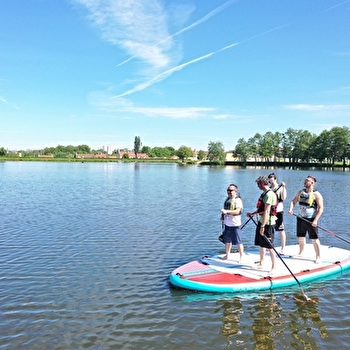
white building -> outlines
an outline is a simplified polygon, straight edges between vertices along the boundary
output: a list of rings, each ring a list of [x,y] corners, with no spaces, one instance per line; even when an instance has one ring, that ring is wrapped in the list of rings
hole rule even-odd
[[[114,151],[117,150],[117,147],[113,145],[104,145],[103,147],[103,151],[108,152],[106,153],[110,155],[113,154]]]

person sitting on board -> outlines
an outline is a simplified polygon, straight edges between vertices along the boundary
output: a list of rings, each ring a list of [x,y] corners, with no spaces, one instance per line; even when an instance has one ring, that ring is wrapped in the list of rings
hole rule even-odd
[[[321,263],[320,248],[320,242],[318,236],[318,222],[324,210],[323,199],[322,195],[314,187],[317,179],[310,175],[304,180],[304,188],[298,192],[290,203],[289,214],[292,215],[294,207],[298,202],[299,206],[299,217],[297,217],[297,235],[299,243],[299,252],[297,256],[301,256],[303,255],[306,242],[306,232],[308,232],[309,237],[312,241],[316,256],[315,263]]]
[[[282,182],[279,186],[275,173],[271,173],[268,175],[268,179],[270,184],[270,188],[276,193],[278,202],[276,211],[277,211],[276,215],[277,219],[276,220],[275,231],[277,232],[278,231],[280,235],[281,247],[280,255],[284,253],[284,251],[286,243],[286,236],[283,217],[283,208],[284,210],[283,202],[286,198],[287,196],[287,192],[286,187],[284,182]]]
[[[225,245],[225,250],[226,254],[222,259],[228,259],[231,252],[232,244],[236,245],[239,252],[240,257],[240,261],[242,260],[244,251],[241,235],[241,215],[243,208],[243,203],[241,198],[238,193],[238,187],[234,184],[230,184],[227,189],[227,197],[224,203],[224,207],[221,211],[221,220],[223,220],[224,225],[223,238],[223,242]]]
[[[263,176],[259,176],[256,180],[257,186],[263,191],[258,200],[257,206],[257,210],[251,213],[247,213],[247,217],[251,217],[258,214],[258,223],[256,227],[255,238],[255,245],[259,246],[259,251],[260,261],[256,268],[263,268],[266,249],[269,250],[271,261],[271,269],[268,274],[273,274],[276,268],[276,259],[273,248],[274,236],[276,217],[277,196],[269,187],[269,182],[267,177]]]

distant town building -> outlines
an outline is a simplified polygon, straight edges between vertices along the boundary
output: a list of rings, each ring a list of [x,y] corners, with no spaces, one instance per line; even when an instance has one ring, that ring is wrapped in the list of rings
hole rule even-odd
[[[117,149],[117,147],[112,145],[104,145],[102,149],[109,155],[112,155],[114,151],[118,150]]]
[[[115,156],[109,155],[104,153],[94,154],[78,154],[77,152],[76,157],[76,158],[81,159],[107,159],[118,158]]]
[[[130,158],[132,159],[136,158],[136,156],[135,152],[133,151],[122,151],[118,149],[116,152],[117,158],[123,158],[124,155],[126,155]],[[139,153],[137,154],[137,158],[142,159],[144,159],[149,158],[148,154],[144,153]]]

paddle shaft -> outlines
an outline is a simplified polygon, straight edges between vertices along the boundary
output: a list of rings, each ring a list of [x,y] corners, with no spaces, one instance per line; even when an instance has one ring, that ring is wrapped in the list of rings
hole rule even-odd
[[[300,282],[294,274],[290,269],[281,256],[277,251],[274,246],[264,234],[263,236],[264,238],[269,245],[274,251],[279,258],[285,266],[295,280],[299,286],[303,295],[308,302],[310,299],[306,294]],[[253,219],[254,222],[256,226],[258,226],[257,222]]]
[[[329,230],[324,228],[319,225],[317,225],[318,228],[335,237],[336,237],[341,240],[349,244],[350,244],[350,241],[344,238]],[[308,222],[311,226],[311,221],[298,215],[294,213],[293,214],[293,215],[302,220]]]

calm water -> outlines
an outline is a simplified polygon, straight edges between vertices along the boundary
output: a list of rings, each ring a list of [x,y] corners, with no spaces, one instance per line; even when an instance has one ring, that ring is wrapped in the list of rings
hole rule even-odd
[[[350,272],[330,280],[303,286],[312,302],[305,302],[298,287],[271,293],[237,295],[196,293],[173,289],[168,283],[168,277],[173,269],[204,254],[223,253],[223,246],[217,239],[220,229],[219,212],[226,195],[226,187],[231,181],[238,185],[245,204],[244,212],[252,211],[260,193],[254,181],[260,175],[267,175],[272,169],[212,168],[171,164],[71,163],[45,163],[8,162],[0,164],[1,221],[0,240],[0,349],[300,349],[340,349],[350,347],[349,291],[350,285]],[[280,180],[285,181],[289,193],[287,204],[302,185],[306,175],[311,173],[319,180],[317,187],[324,196],[326,209],[320,225],[349,240],[349,212],[350,173],[322,171],[275,170]],[[295,217],[286,215],[286,228],[289,244],[295,244]],[[245,248],[253,247],[254,225],[250,223],[243,229]],[[347,244],[321,231],[321,243],[348,248]]]

